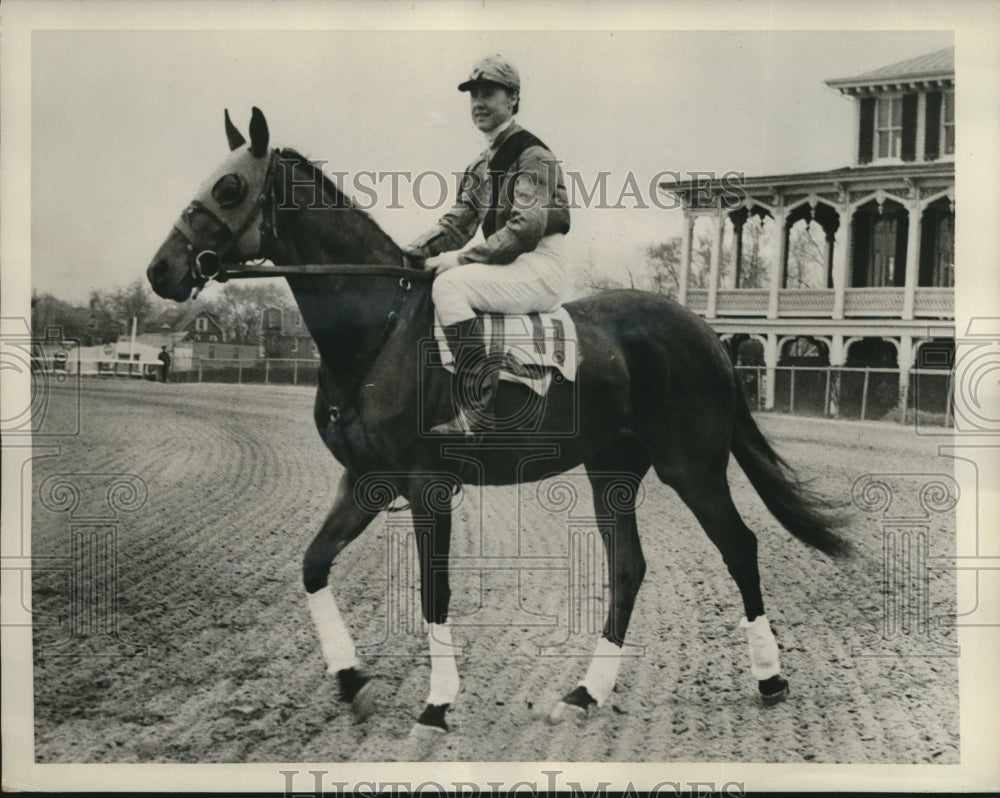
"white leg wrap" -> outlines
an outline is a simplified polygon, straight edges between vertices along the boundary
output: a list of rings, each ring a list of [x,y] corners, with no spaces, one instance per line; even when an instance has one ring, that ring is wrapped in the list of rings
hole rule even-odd
[[[602,636],[596,647],[588,670],[584,678],[579,684],[585,687],[600,707],[610,695],[616,681],[622,657],[622,649]]]
[[[427,700],[428,704],[439,705],[453,703],[459,689],[459,678],[455,656],[456,648],[452,642],[450,625],[430,623],[428,627],[428,638],[431,662],[430,690]]]
[[[744,617],[740,620],[740,627],[746,630],[748,639],[752,674],[758,681],[767,679],[780,673],[779,652],[778,646],[766,615],[760,615],[751,622]]]
[[[323,588],[315,593],[307,594],[307,603],[319,638],[322,651],[328,672],[335,673],[340,670],[359,666],[352,639],[329,588]]]

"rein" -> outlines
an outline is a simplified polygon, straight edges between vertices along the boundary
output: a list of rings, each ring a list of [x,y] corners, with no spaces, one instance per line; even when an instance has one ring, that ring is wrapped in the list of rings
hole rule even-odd
[[[214,279],[220,283],[231,279],[244,279],[265,277],[320,276],[382,277],[397,278],[397,290],[392,304],[387,312],[381,329],[374,342],[358,359],[373,365],[378,353],[382,350],[398,323],[415,281],[431,281],[436,273],[412,267],[371,264],[305,264],[293,266],[271,266],[259,264],[224,265]],[[320,387],[326,400],[329,417],[335,424],[339,421],[344,410],[357,405],[356,396],[351,396],[337,404],[330,400],[330,395],[335,392],[325,385],[321,375]]]

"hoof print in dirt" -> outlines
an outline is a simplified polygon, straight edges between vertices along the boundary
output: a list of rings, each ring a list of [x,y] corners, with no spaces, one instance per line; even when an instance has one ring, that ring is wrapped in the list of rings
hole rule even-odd
[[[761,701],[764,706],[773,706],[786,700],[789,693],[789,682],[779,675],[776,675],[766,680],[758,681],[758,688]]]
[[[413,729],[413,734],[420,733],[421,729],[430,732],[443,733],[450,730],[445,719],[445,714],[450,704],[445,704],[435,705],[427,704],[418,719]]]
[[[597,706],[597,702],[591,695],[585,686],[580,685],[562,699],[557,705],[550,716],[550,721],[557,723],[569,719],[583,719],[591,708]]]

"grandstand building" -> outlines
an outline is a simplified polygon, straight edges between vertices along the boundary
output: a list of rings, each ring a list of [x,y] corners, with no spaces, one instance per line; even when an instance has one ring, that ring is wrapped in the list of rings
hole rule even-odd
[[[762,366],[759,404],[768,409],[787,403],[784,366],[816,365],[818,381],[826,380],[823,414],[839,416],[848,398],[837,370],[831,387],[828,367],[886,369],[875,374],[887,389],[880,413],[894,406],[914,408],[915,377],[930,369],[950,370],[954,347],[955,107],[954,49],[949,48],[848,78],[828,80],[825,84],[854,102],[856,157],[852,165],[830,171],[744,177],[737,192],[723,180],[662,182],[661,190],[679,199],[684,215],[677,293],[679,301],[706,318],[723,339],[737,363]],[[950,381],[939,381],[923,396],[938,409],[950,393]],[[705,270],[692,269],[693,252],[707,236]]]

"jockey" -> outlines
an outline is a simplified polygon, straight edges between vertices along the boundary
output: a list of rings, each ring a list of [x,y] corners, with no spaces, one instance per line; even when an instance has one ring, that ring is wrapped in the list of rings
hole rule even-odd
[[[438,322],[442,325],[455,360],[454,394],[460,407],[456,418],[432,428],[435,433],[468,435],[490,428],[495,413],[493,408],[498,372],[486,363],[483,330],[474,310],[501,313],[543,312],[557,310],[571,286],[566,265],[564,237],[570,224],[567,196],[560,164],[547,146],[513,120],[519,109],[520,78],[517,69],[500,55],[491,55],[478,62],[458,90],[470,93],[472,121],[486,138],[487,148],[466,168],[455,206],[403,251],[416,258],[428,258],[449,253],[428,263],[437,270],[432,292]],[[457,253],[482,226],[485,242]]]

